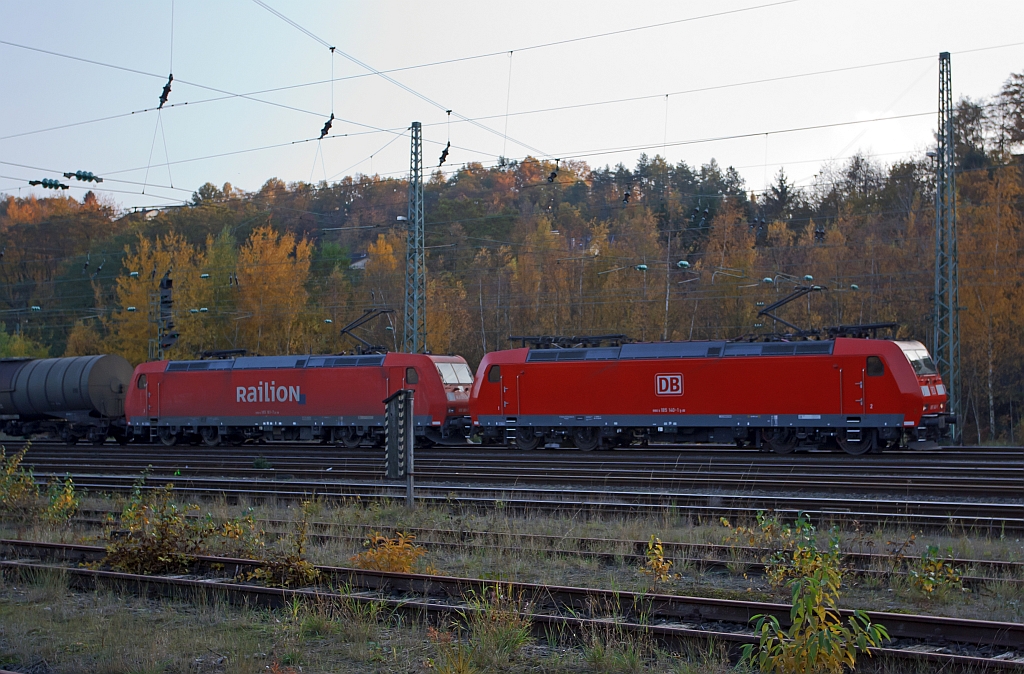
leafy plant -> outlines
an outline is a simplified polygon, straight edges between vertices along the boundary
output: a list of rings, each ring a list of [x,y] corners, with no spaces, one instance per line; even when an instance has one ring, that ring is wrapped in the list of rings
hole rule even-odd
[[[253,466],[255,469],[266,470],[272,469],[273,467],[270,461],[261,455],[260,455],[255,458],[253,462]]]
[[[190,569],[197,555],[202,554],[205,540],[217,530],[211,517],[197,518],[190,515],[200,509],[198,505],[190,504],[179,506],[172,502],[173,484],[168,484],[147,496],[140,493],[126,507],[122,513],[121,525],[127,529],[127,535],[121,536],[108,543],[105,561],[113,568],[130,573],[141,573],[146,574],[184,572]]]
[[[38,490],[31,470],[21,466],[22,462],[29,448],[27,443],[22,450],[13,456],[7,457],[5,447],[0,446],[0,507],[4,512],[11,513],[27,514],[33,507],[38,496]]]
[[[819,672],[840,673],[847,667],[855,669],[858,654],[879,646],[889,637],[884,626],[873,624],[865,612],[857,611],[844,625],[837,609],[841,582],[840,556],[838,539],[833,536],[826,551],[820,551],[806,540],[800,542],[793,554],[793,563],[788,573],[794,576],[788,584],[792,591],[791,626],[783,631],[776,616],[762,614],[755,617],[755,631],[759,638],[759,645],[748,644],[743,647],[743,658],[763,672],[783,674]]]
[[[962,573],[947,560],[939,556],[937,546],[928,546],[926,552],[914,563],[910,565],[909,572],[914,587],[928,596],[941,595],[952,589],[963,590]]]
[[[732,526],[728,519],[720,517],[720,523],[734,532],[727,537],[727,542],[738,543],[756,547],[788,550],[795,546],[797,541],[805,537],[815,530],[810,520],[804,513],[800,512],[792,525],[784,523],[770,511],[758,511],[756,517],[757,527]]]
[[[68,475],[64,481],[54,480],[48,486],[46,496],[47,501],[41,516],[44,521],[55,526],[66,526],[78,510],[80,503],[80,497],[76,492],[72,478]]]
[[[413,543],[414,535],[398,532],[395,537],[388,537],[378,532],[373,532],[363,544],[366,550],[351,557],[350,562],[357,568],[380,571],[390,572],[411,573],[416,561],[426,553],[425,549]]]
[[[250,559],[262,559],[266,549],[265,530],[258,525],[252,513],[248,511],[244,516],[233,518],[223,523],[219,532],[220,537],[227,542],[227,553],[240,557]]]
[[[659,582],[663,582],[672,577],[671,570],[673,562],[665,559],[663,546],[661,540],[652,534],[645,555],[646,559],[644,567],[640,569],[642,573],[653,578],[655,585]]]

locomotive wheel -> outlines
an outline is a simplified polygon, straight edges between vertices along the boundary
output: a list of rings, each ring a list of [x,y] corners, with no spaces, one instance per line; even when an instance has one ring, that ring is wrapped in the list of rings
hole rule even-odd
[[[856,441],[848,440],[846,430],[837,432],[835,439],[840,448],[844,450],[848,454],[857,456],[865,454],[871,451],[875,448],[877,441],[876,431],[873,429],[865,429],[861,431],[860,440]]]
[[[178,435],[171,433],[169,429],[161,428],[158,432],[158,437],[161,443],[166,446],[172,446],[176,444],[178,440]]]
[[[772,451],[777,454],[789,454],[793,452],[797,444],[797,439],[795,430],[791,428],[773,428],[763,431],[763,437],[764,441]]]
[[[515,444],[518,449],[527,451],[536,449],[541,443],[544,438],[536,436],[533,429],[529,427],[521,428],[516,428]]]
[[[333,437],[335,442],[341,444],[350,449],[357,448],[362,442],[363,438],[359,436],[355,427],[338,427],[333,429]]]
[[[205,446],[215,446],[219,445],[221,441],[218,427],[202,427],[200,430],[200,436]]]
[[[72,433],[64,433],[64,440],[67,446],[72,446],[76,445],[80,438]]]
[[[592,427],[574,427],[572,433],[572,438],[577,448],[583,451],[591,451],[598,448],[601,443],[600,429]]]

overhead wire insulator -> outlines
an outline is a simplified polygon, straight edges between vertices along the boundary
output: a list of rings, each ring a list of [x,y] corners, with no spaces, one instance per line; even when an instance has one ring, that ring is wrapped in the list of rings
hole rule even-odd
[[[627,191],[624,195],[622,201],[623,204],[628,204],[630,200],[632,195],[631,192]]]
[[[329,119],[327,121],[321,131],[320,139],[324,138],[329,132],[332,126],[333,122],[335,118],[333,112],[332,112]]]
[[[451,144],[449,140],[446,146],[443,150],[440,156],[439,161],[438,167],[440,167],[444,164],[448,157]]]
[[[67,172],[63,174],[65,178],[69,179],[74,178],[80,181],[101,183],[103,182],[103,178],[95,176],[92,172],[86,171],[77,171],[75,172]]]
[[[159,103],[158,110],[162,108],[167,102],[171,91],[171,84],[173,81],[173,74],[169,74],[169,77],[167,82],[164,86],[161,94],[159,99]]]
[[[29,185],[36,186],[40,186],[47,189],[62,189],[66,190],[70,188],[68,185],[61,183],[57,180],[53,179],[44,179],[40,180],[33,180],[28,182]]]

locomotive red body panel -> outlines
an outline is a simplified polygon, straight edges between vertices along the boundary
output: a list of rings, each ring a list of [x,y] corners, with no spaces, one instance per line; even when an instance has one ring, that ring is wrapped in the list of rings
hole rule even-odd
[[[506,440],[520,435],[520,445],[530,446],[530,438],[559,429],[598,429],[604,438],[628,431],[655,434],[691,434],[698,431],[705,440],[730,442],[749,438],[756,429],[794,429],[794,434],[823,433],[857,441],[863,428],[888,441],[902,435],[904,429],[943,425],[946,394],[921,343],[841,338],[826,341],[780,342],[671,342],[574,349],[517,349],[487,354],[480,365],[473,390],[471,412],[474,427],[494,437],[496,427],[503,427]],[[577,437],[577,445],[591,442],[585,432]],[[769,430],[770,437],[780,438],[786,433]]]
[[[461,429],[468,414],[468,392],[473,377],[462,357],[391,353],[385,355],[244,357],[228,360],[152,362],[137,366],[125,407],[128,425],[138,433],[156,432],[163,439],[185,432],[203,434],[203,438],[234,435],[248,437],[271,434],[291,440],[322,438],[335,428],[368,440],[384,425],[384,399],[399,389],[413,389],[417,433],[439,438],[450,431]]]

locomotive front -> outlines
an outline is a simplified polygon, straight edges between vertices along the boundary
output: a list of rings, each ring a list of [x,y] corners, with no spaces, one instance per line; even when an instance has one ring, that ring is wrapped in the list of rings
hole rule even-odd
[[[956,417],[947,410],[948,400],[948,392],[927,349],[922,343],[915,341],[898,341],[896,343],[906,357],[914,371],[921,394],[921,412],[920,419],[913,429],[918,441],[938,441],[946,435],[948,427],[957,423]]]

